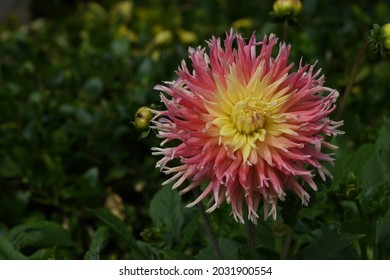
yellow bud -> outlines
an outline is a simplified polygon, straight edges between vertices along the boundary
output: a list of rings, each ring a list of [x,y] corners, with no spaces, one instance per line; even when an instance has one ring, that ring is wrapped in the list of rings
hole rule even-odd
[[[384,44],[383,44],[385,49],[389,51],[390,51],[390,38],[388,38],[385,42],[384,40]]]
[[[386,37],[389,37],[390,35],[390,23],[386,23],[388,24],[383,25],[381,28],[382,33],[388,36]]]
[[[274,11],[277,16],[284,16],[291,15],[295,16],[298,15],[302,8],[302,3],[298,0],[277,0],[274,2],[273,9]]]
[[[386,23],[388,24],[383,25],[380,30],[380,39],[383,45],[384,49],[388,52],[390,52],[390,23]]]
[[[135,127],[139,130],[147,130],[149,127],[150,120],[152,119],[153,115],[149,108],[144,106],[138,109],[135,115],[135,123],[134,121]]]

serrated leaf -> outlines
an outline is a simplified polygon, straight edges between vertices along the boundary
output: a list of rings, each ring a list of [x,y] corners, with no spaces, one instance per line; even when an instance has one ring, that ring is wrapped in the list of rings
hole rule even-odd
[[[328,167],[333,175],[333,184],[338,185],[345,181],[349,173],[361,174],[362,169],[367,162],[375,153],[375,145],[370,143],[369,144],[365,144],[359,147],[359,149],[355,152],[346,154],[339,158],[334,166]],[[344,168],[340,168],[341,165]]]
[[[19,251],[27,247],[32,248],[53,247],[51,246],[62,247],[68,247],[74,245],[71,239],[69,232],[60,225],[56,223],[48,221],[41,221],[36,223],[30,224],[25,224],[19,225],[13,228],[9,233],[9,239]]]
[[[387,168],[383,163],[377,151],[375,151],[371,156],[365,163],[362,169],[360,174],[362,179],[362,188],[365,190],[371,190],[385,184],[389,177]]]
[[[178,233],[184,221],[183,212],[183,207],[180,196],[176,191],[172,191],[169,187],[163,187],[160,191],[156,193],[150,203],[149,213],[155,226],[158,227],[162,226],[166,226],[166,229],[174,233]]]
[[[106,226],[102,226],[98,228],[98,229],[95,233],[91,241],[89,248],[84,257],[84,259],[89,260],[99,260],[100,258],[100,254],[102,250],[106,245],[108,241],[109,235],[109,230]]]
[[[0,260],[24,260],[29,259],[17,250],[9,239],[4,236],[0,236]]]
[[[358,256],[351,251],[351,246],[354,241],[364,236],[364,235],[349,234],[345,233],[340,233],[332,231],[326,227],[322,226],[319,232],[317,239],[315,240],[309,245],[305,247],[297,253],[296,257],[297,259],[314,260],[329,260],[346,259],[350,259]]]

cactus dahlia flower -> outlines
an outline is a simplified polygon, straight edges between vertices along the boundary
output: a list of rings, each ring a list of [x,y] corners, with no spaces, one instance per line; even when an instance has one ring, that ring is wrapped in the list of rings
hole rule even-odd
[[[276,219],[276,208],[278,200],[284,201],[287,190],[293,190],[306,206],[310,197],[301,184],[306,184],[314,190],[318,190],[313,177],[317,172],[324,181],[326,176],[331,177],[330,173],[322,166],[321,162],[333,162],[333,158],[328,154],[324,153],[323,148],[337,148],[324,140],[325,136],[335,136],[342,132],[336,129],[343,123],[330,120],[328,116],[334,110],[338,92],[323,85],[324,76],[320,76],[320,71],[314,72],[314,65],[299,65],[297,71],[292,70],[293,64],[288,62],[290,47],[283,43],[279,44],[278,54],[273,58],[272,53],[278,39],[272,34],[259,42],[253,34],[247,43],[240,35],[231,32],[221,45],[221,39],[213,37],[208,43],[209,51],[204,48],[188,49],[193,71],[189,70],[184,60],[177,72],[177,80],[154,87],[162,93],[161,100],[167,108],[161,111],[154,111],[153,128],[157,129],[159,138],[164,139],[159,147],[153,148],[153,154],[164,156],[157,164],[164,173],[173,175],[164,184],[174,182],[173,189],[179,188],[186,180],[189,184],[181,190],[181,194],[200,187],[203,193],[187,207],[191,207],[210,195],[209,213],[215,209],[225,201],[231,204],[233,217],[238,221],[244,223],[243,214],[243,203],[247,207],[248,218],[255,223],[258,217],[257,210],[261,201],[264,206],[264,218],[271,216]],[[176,140],[168,147],[163,147],[170,140]],[[174,166],[167,166],[171,162]],[[205,183],[205,188],[201,187]]]

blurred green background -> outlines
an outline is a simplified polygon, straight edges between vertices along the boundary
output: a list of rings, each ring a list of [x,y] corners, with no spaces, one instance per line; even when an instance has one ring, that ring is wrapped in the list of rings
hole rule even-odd
[[[248,38],[255,30],[258,37],[271,32],[283,37],[283,24],[273,21],[270,14],[274,0],[207,0],[79,1],[51,0],[47,1],[31,1],[28,15],[20,18],[15,11],[3,15],[0,25],[0,259],[30,258],[35,259],[89,259],[213,258],[196,209],[184,209],[185,202],[192,200],[190,194],[182,197],[160,186],[165,177],[154,167],[157,159],[150,154],[150,148],[159,145],[152,132],[144,139],[131,123],[138,107],[159,103],[159,93],[152,89],[158,82],[175,79],[175,72],[182,59],[187,59],[188,46],[205,45],[212,35],[223,36],[232,27]],[[343,116],[345,135],[337,139],[339,161],[333,169],[335,180],[319,186],[323,190],[313,197],[311,205],[302,210],[295,228],[299,233],[293,244],[292,257],[318,257],[304,255],[300,249],[312,245],[316,238],[305,234],[313,230],[322,230],[317,237],[321,240],[325,231],[331,234],[348,234],[347,245],[353,249],[364,234],[368,248],[378,246],[372,242],[379,237],[386,241],[389,224],[381,223],[383,230],[378,233],[377,225],[388,211],[390,154],[389,142],[390,62],[370,48],[361,65]],[[291,61],[316,63],[326,76],[326,85],[343,92],[357,52],[368,38],[369,31],[374,23],[382,25],[390,21],[390,1],[366,0],[302,0],[303,8],[298,18],[298,25],[289,26],[286,40],[292,44]],[[234,222],[228,207],[223,207],[210,215],[227,258],[254,258],[244,246],[245,227]],[[257,227],[259,258],[277,258],[278,236],[286,234],[284,226],[269,220]],[[369,257],[388,258],[390,245],[381,243],[383,254],[368,251]],[[361,253],[349,254],[345,258],[365,258]],[[359,200],[362,211],[350,205],[354,200]],[[357,220],[350,231],[344,223]]]

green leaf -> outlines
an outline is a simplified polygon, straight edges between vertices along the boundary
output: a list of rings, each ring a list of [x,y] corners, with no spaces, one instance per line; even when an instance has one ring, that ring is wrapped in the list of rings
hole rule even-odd
[[[343,233],[339,233],[331,230],[324,226],[322,226],[318,234],[316,239],[309,245],[305,247],[297,253],[296,257],[297,259],[316,260],[330,260],[345,259],[358,258],[357,254],[353,252],[351,246],[354,241],[364,236],[365,235],[360,235]]]
[[[254,227],[255,235],[254,233],[255,238],[255,242],[257,247],[265,247],[270,249],[274,249],[275,243],[275,234],[267,227],[267,223],[266,222],[262,222],[258,221],[260,222],[256,225]]]
[[[183,214],[183,207],[180,196],[176,191],[172,191],[169,187],[163,187],[160,191],[156,193],[150,203],[149,213],[155,226],[158,227],[164,225],[169,232],[178,233],[184,221]]]
[[[362,184],[362,188],[367,191],[372,190],[380,186],[385,184],[389,177],[387,168],[383,163],[379,155],[377,149],[370,157],[366,159],[365,163],[361,171]]]
[[[151,129],[150,129],[143,131],[140,136],[139,139],[142,139],[147,137],[150,133]]]
[[[25,224],[19,225],[13,228],[9,233],[9,239],[19,251],[25,248],[31,248],[54,247],[52,246],[61,247],[68,247],[74,245],[71,239],[69,232],[60,225],[56,223],[48,221],[41,221],[36,223],[30,224]]]
[[[192,218],[184,227],[181,231],[180,234],[180,244],[179,248],[183,248],[188,244],[190,243],[197,231],[199,227],[199,215],[196,213]]]
[[[273,250],[269,248],[263,247],[254,248],[253,246],[245,245],[239,249],[238,254],[238,259],[247,260],[276,260],[280,259],[280,254]]]
[[[353,172],[355,174],[361,174],[363,168],[367,162],[375,153],[375,145],[371,144],[365,144],[359,147],[357,151],[353,153],[348,153],[339,158],[334,166],[328,167],[333,175],[333,179],[332,183],[335,185],[339,185],[345,181],[349,173]]]
[[[144,252],[140,250],[138,246],[134,237],[129,231],[126,224],[121,221],[121,220],[104,208],[99,208],[101,209],[87,209],[96,216],[105,224],[119,236],[124,239],[129,247],[143,256]]]
[[[386,214],[383,219],[377,221],[376,230],[376,237],[375,252],[375,256],[373,256],[377,259],[389,259],[390,257],[390,210],[389,208]]]
[[[91,189],[95,189],[98,185],[99,177],[99,169],[96,167],[91,167],[83,174],[82,179],[82,183],[86,185],[87,187]]]
[[[0,236],[0,260],[24,260],[29,259],[17,250],[9,239],[4,236]]]
[[[242,244],[234,240],[232,240],[221,237],[218,241],[219,247],[221,251],[223,258],[229,260],[233,260],[237,259],[239,249],[241,248]],[[200,250],[197,256],[195,256],[195,259],[202,260],[212,260],[217,259],[217,257],[212,248],[210,244],[209,246],[204,249]]]
[[[109,231],[107,227],[106,226],[102,226],[98,228],[93,237],[90,245],[89,248],[84,257],[84,259],[89,260],[99,260],[101,251],[106,245],[108,241],[109,235]]]
[[[150,260],[159,259],[158,254],[154,247],[153,248],[150,244],[137,240],[136,242],[137,250],[132,254],[132,258],[137,260],[140,259]]]
[[[390,138],[390,119],[385,119],[379,132],[378,137],[376,143],[378,147],[386,151],[390,151],[390,146],[388,141]]]
[[[56,249],[50,248],[41,248],[33,253],[30,257],[31,260],[54,260],[56,259],[56,255],[55,253]]]
[[[183,252],[166,249],[163,249],[158,251],[166,258],[164,259],[181,260],[189,260],[192,258]]]

